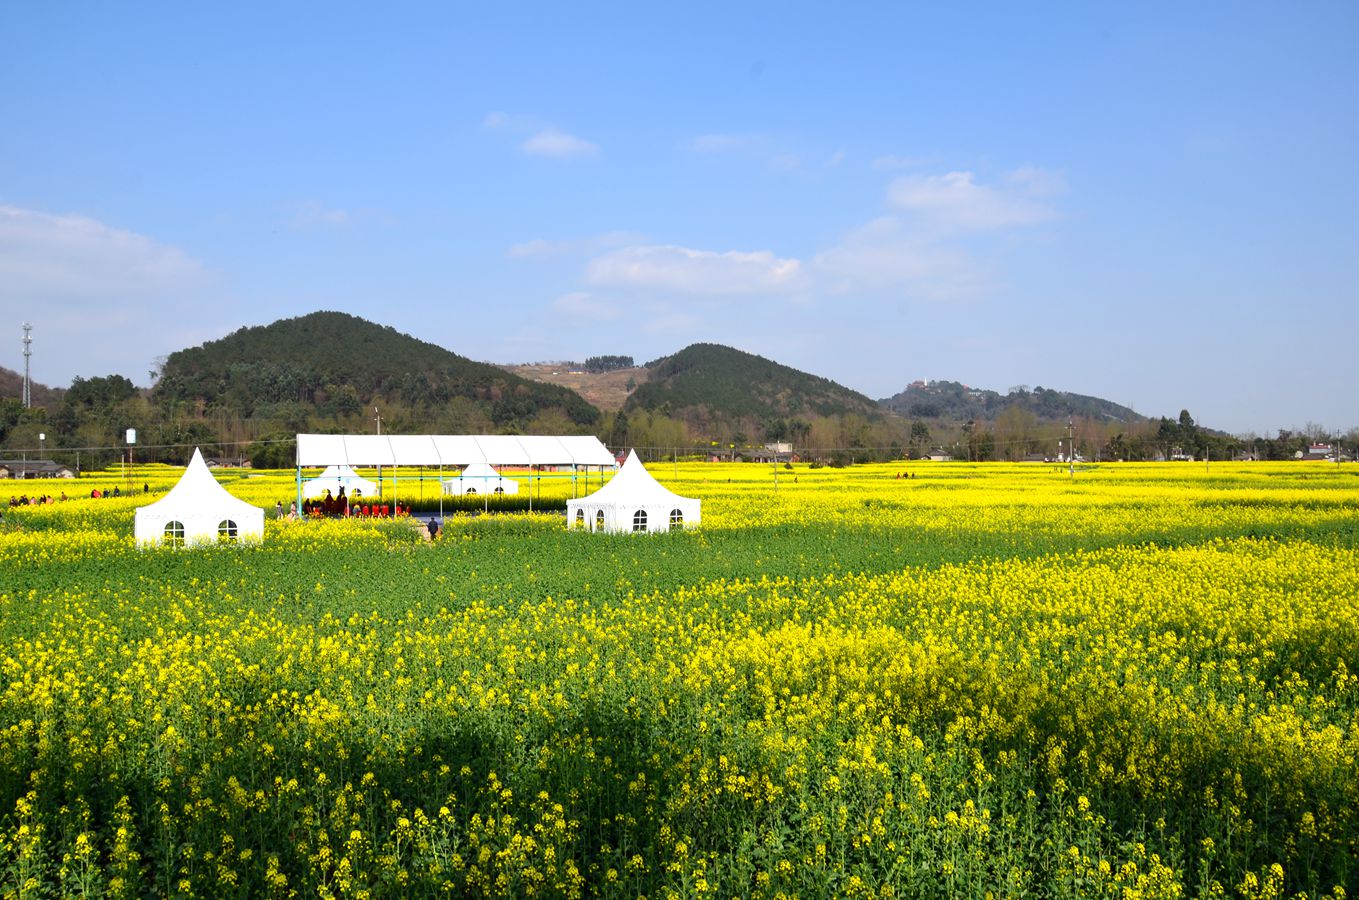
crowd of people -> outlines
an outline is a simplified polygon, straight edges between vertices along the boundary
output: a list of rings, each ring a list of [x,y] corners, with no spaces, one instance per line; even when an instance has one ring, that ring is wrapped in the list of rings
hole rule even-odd
[[[410,506],[398,503],[388,503],[375,500],[370,501],[362,497],[361,493],[356,491],[352,499],[346,495],[345,488],[341,487],[336,495],[332,496],[328,489],[322,498],[304,501],[301,512],[303,516],[316,518],[376,517],[383,518],[410,515]],[[297,518],[296,504],[292,503],[288,518]],[[276,514],[282,515],[282,502],[276,505]]]
[[[11,508],[20,506],[35,505],[43,505],[58,502],[57,498],[50,495],[40,495],[31,498],[25,495],[21,496],[10,496],[8,504]],[[69,499],[64,492],[60,496],[61,502]]]
[[[47,494],[30,497],[26,495],[11,496],[7,502],[10,507],[51,504],[79,498],[70,498],[63,490],[58,498]],[[123,496],[121,489],[115,485],[114,487],[102,489],[97,487],[90,490],[89,499],[115,498]],[[149,484],[143,484],[142,493],[149,493]],[[129,491],[130,495],[136,493],[135,488]]]

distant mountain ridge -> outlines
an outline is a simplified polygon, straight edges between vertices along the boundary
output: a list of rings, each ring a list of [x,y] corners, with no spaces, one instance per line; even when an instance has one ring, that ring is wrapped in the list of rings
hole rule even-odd
[[[30,395],[33,406],[55,409],[60,404],[65,394],[65,388],[55,388],[30,380]],[[0,397],[21,400],[23,392],[23,374],[0,366]]]
[[[581,364],[492,365],[471,360],[434,344],[346,313],[323,311],[238,330],[220,339],[167,356],[153,388],[138,390],[122,376],[76,380],[68,391],[33,385],[34,411],[20,409],[21,376],[0,368],[0,442],[11,433],[31,442],[44,422],[59,435],[117,435],[123,427],[140,427],[149,442],[168,446],[189,442],[259,442],[251,452],[266,459],[282,454],[291,435],[305,431],[382,431],[394,433],[597,433],[616,445],[675,446],[688,443],[745,445],[777,441],[815,447],[873,447],[918,452],[994,431],[1005,454],[1021,444],[1050,441],[1052,428],[1074,419],[1078,430],[1103,429],[1109,436],[1141,434],[1152,421],[1121,404],[1070,392],[1020,386],[1004,394],[951,381],[915,382],[891,397],[876,400],[836,382],[745,351],[714,343],[697,343],[642,365],[598,373]],[[603,357],[625,364],[632,356]]]
[[[459,405],[474,418],[478,412],[489,422],[502,427],[554,410],[579,427],[597,423],[599,411],[569,389],[527,380],[490,364],[476,362],[438,346],[346,313],[323,311],[266,325],[243,328],[221,339],[169,355],[152,394],[157,400],[226,408],[247,417],[283,404],[302,404],[339,418],[364,416],[377,400],[413,410],[429,410]]]
[[[954,421],[994,421],[1008,409],[1016,407],[1031,414],[1039,421],[1063,420],[1076,416],[1107,422],[1136,423],[1148,419],[1129,408],[1097,397],[1036,387],[1031,391],[1025,387],[1015,388],[1003,395],[993,390],[978,389],[953,381],[919,382],[912,384],[897,394],[879,401],[883,408],[906,418],[919,419],[946,419]]]
[[[828,379],[797,370],[765,358],[722,345],[698,342],[676,353],[647,363],[648,379],[638,384],[623,406],[626,413],[644,410],[695,422],[738,421],[757,423],[853,414],[872,420],[882,419],[882,411],[872,399]]]

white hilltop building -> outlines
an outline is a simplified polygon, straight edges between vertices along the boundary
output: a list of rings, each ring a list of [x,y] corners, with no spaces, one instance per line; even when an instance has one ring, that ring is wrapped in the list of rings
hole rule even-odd
[[[593,532],[645,532],[654,533],[695,526],[699,523],[701,501],[679,496],[663,486],[646,470],[634,451],[630,451],[627,459],[614,477],[599,490],[585,497],[567,501],[568,527],[586,529]]]
[[[199,450],[195,448],[192,459],[177,484],[163,498],[135,510],[134,535],[139,544],[163,543],[189,546],[238,541],[262,541],[264,531],[264,513],[262,509],[235,497],[219,484],[208,469]]]
[[[339,490],[344,487],[347,495],[352,498],[357,493],[365,497],[377,495],[378,487],[375,482],[359,475],[349,465],[328,465],[320,475],[303,483],[304,498],[313,499],[323,496],[327,490],[334,496],[338,496]]]
[[[492,466],[486,463],[473,462],[467,465],[458,476],[443,480],[442,487],[444,495],[513,495],[518,493],[519,484],[516,480],[504,477]]]

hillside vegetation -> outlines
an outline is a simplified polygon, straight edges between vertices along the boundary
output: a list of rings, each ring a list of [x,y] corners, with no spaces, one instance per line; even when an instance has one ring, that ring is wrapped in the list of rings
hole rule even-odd
[[[975,389],[954,381],[936,381],[928,383],[918,382],[892,397],[878,401],[886,409],[908,418],[993,421],[1008,409],[1016,407],[1032,414],[1039,421],[1065,420],[1077,416],[1106,421],[1129,423],[1145,421],[1145,417],[1126,407],[1097,397],[1036,387],[1031,392],[1025,387],[1018,387],[1003,395],[993,390]]]
[[[265,326],[244,328],[220,340],[171,354],[167,359],[153,394],[156,400],[193,405],[208,412],[219,410],[245,418],[285,415],[296,405],[306,406],[313,415],[341,421],[367,415],[375,403],[391,407],[383,411],[394,420],[401,414],[423,413],[467,426],[500,428],[529,421],[549,413],[573,426],[588,426],[598,421],[599,411],[570,390],[527,380],[493,365],[477,362],[389,328],[339,312],[319,312]]]
[[[1186,409],[1176,418],[1146,418],[1124,406],[1087,395],[1041,388],[1015,387],[1005,394],[948,381],[918,382],[879,402],[840,384],[731,347],[702,342],[638,367],[629,354],[602,355],[580,362],[498,366],[480,363],[387,327],[339,312],[318,312],[234,333],[166,357],[154,388],[139,388],[123,375],[77,377],[66,390],[33,384],[33,408],[22,408],[22,376],[0,368],[0,449],[14,456],[35,450],[76,466],[105,465],[125,453],[125,430],[137,430],[136,458],[182,463],[191,448],[268,467],[291,465],[296,432],[464,433],[594,433],[614,447],[636,447],[660,456],[697,448],[732,455],[767,442],[791,442],[805,458],[833,462],[929,455],[975,460],[1044,458],[1071,452],[1093,459],[1225,458],[1248,453],[1264,459],[1294,458],[1315,441],[1334,439],[1320,428],[1236,440],[1195,422]]]
[[[854,414],[871,421],[883,418],[880,410],[870,398],[834,382],[743,351],[716,344],[699,343],[647,364],[650,379],[638,386],[625,403],[625,412],[644,411],[677,418],[701,430],[729,424],[763,434],[767,439],[776,440],[795,435],[812,418]]]
[[[0,398],[11,399],[21,403],[23,391],[23,374],[0,365]],[[29,385],[32,405],[47,408],[54,408],[60,404],[65,391],[60,388],[53,388],[32,380]]]
[[[605,412],[616,412],[622,408],[637,384],[649,378],[649,370],[639,366],[593,371],[575,367],[574,363],[527,363],[523,364],[506,364],[501,367],[516,375],[533,381],[562,386],[576,392],[592,405]]]

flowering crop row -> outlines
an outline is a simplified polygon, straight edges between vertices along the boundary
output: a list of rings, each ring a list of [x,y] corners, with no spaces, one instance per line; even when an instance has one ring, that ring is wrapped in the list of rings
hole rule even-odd
[[[186,551],[134,549],[123,499],[17,510],[0,527],[0,814],[0,892],[17,896],[837,896],[1257,897],[1354,893],[1359,871],[1359,508],[1349,472],[1317,467],[1105,467],[1071,477],[1042,466],[918,466],[913,480],[886,466],[779,473],[750,466],[657,465],[662,481],[705,500],[703,529],[647,538],[569,533],[556,515],[456,516],[432,546],[404,523],[270,521],[262,546]],[[290,478],[257,478],[261,506]]]

